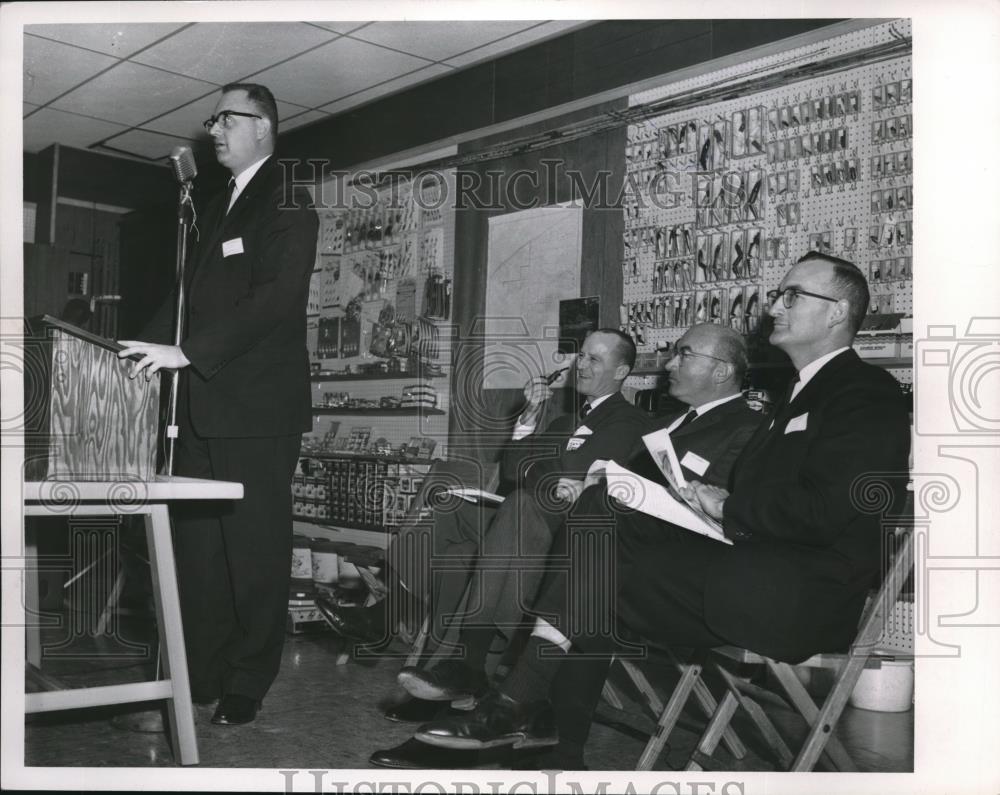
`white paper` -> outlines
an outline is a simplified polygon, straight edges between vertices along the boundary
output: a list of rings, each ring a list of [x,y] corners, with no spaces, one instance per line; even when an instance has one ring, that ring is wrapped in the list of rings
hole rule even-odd
[[[642,437],[647,449],[655,462],[668,480],[672,477],[674,483],[681,488],[687,485],[670,436],[666,428],[647,434]],[[669,473],[664,464],[665,458],[669,463]]]
[[[725,537],[719,524],[706,515],[698,513],[686,504],[677,500],[661,485],[645,479],[612,461],[606,467],[608,494],[629,507],[721,542],[731,545],[732,541]]]
[[[711,463],[694,452],[689,450],[685,455],[681,462],[683,466],[700,476],[704,475]]]
[[[484,502],[498,504],[504,502],[504,497],[494,493],[474,488],[455,487],[445,490],[446,494],[456,496],[471,503],[479,504]]]

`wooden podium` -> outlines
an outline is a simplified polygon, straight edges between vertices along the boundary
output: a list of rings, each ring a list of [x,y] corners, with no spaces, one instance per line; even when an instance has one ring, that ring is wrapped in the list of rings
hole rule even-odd
[[[159,637],[162,674],[161,680],[25,694],[25,711],[29,713],[165,699],[174,755],[181,765],[192,765],[199,761],[167,504],[180,500],[242,499],[243,484],[155,475],[159,406],[159,377],[128,379],[131,363],[117,358],[121,345],[47,316],[31,321],[32,336],[25,340],[25,437],[27,449],[23,495],[25,516],[104,516],[125,513],[144,516]],[[27,621],[26,655],[29,666],[40,666],[42,653],[38,621]],[[28,567],[25,600],[27,617],[39,616],[37,577]],[[37,559],[37,549],[26,541],[25,559]]]
[[[24,351],[25,481],[53,479],[85,481],[150,480],[156,473],[160,384],[159,373],[149,380],[141,376],[133,380],[127,376],[132,364],[116,356],[122,348],[117,342],[93,334],[47,315],[29,320],[30,332]]]

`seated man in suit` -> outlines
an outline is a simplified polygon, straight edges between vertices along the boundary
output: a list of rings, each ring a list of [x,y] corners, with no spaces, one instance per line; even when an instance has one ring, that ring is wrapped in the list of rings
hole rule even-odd
[[[484,661],[497,626],[508,628],[521,622],[518,586],[520,576],[520,595],[531,598],[543,573],[539,570],[492,571],[497,558],[510,561],[533,557],[544,560],[565,505],[546,497],[542,506],[529,496],[550,490],[559,477],[583,479],[594,459],[626,457],[647,430],[647,416],[621,396],[621,385],[635,364],[635,345],[630,336],[611,328],[593,331],[584,341],[574,367],[549,384],[546,378],[537,378],[525,387],[526,406],[516,422],[512,440],[505,446],[500,462],[507,498],[498,508],[438,499],[433,523],[414,522],[403,529],[388,551],[388,562],[408,591],[422,600],[431,593],[431,639],[441,641],[446,619],[456,612],[479,555],[491,558],[489,572],[482,577],[483,609],[497,615],[481,616],[482,632],[467,640]],[[327,622],[343,633],[370,641],[387,636],[384,605],[377,609],[337,608],[328,604],[322,606]],[[562,413],[541,429],[537,427],[548,398],[572,378],[578,395],[586,400],[580,412]],[[450,559],[447,571],[431,571],[428,552]],[[470,686],[485,689],[485,679],[480,670]],[[457,470],[457,465],[439,478],[444,481]],[[425,721],[429,716],[426,709],[415,717]],[[409,705],[405,714],[414,714],[414,705]],[[394,708],[392,717],[399,717],[399,710]]]
[[[670,395],[689,406],[689,411],[667,418],[660,426],[667,429],[688,477],[699,477],[712,484],[727,485],[731,466],[761,420],[761,415],[748,407],[739,392],[747,366],[746,341],[732,329],[712,324],[702,324],[689,329],[676,344],[674,357],[666,365]],[[484,663],[500,615],[507,621],[521,621],[522,604],[497,603],[498,591],[486,592],[477,597],[477,611],[464,620],[459,639],[464,655],[461,659],[449,659],[428,670],[404,669],[399,676],[402,686],[415,695],[427,700],[453,700],[474,694],[486,686]],[[375,764],[397,767],[423,767],[459,765],[469,757],[410,741],[396,748],[376,752],[370,759]],[[570,515],[581,518],[607,515],[604,486],[594,486],[585,490],[581,479],[565,477],[555,481],[567,502],[576,502]],[[627,461],[630,468],[650,478],[663,480],[658,463],[653,461],[641,439],[618,461]],[[501,573],[509,577],[518,570],[513,565]],[[572,724],[563,729],[568,738],[575,734]],[[486,559],[487,565],[504,564],[503,560]],[[589,713],[580,725],[585,729],[589,726]],[[548,553],[552,538],[548,538],[543,552]]]
[[[881,517],[865,512],[856,490],[872,477],[884,480],[891,488],[906,471],[909,440],[908,414],[898,384],[889,374],[860,360],[850,346],[868,307],[869,294],[864,275],[850,262],[812,251],[798,262],[769,296],[774,328],[769,340],[788,354],[798,373],[789,395],[753,436],[734,467],[731,490],[693,481],[691,489],[707,512],[722,521],[731,546],[637,514],[623,514],[617,525],[618,547],[616,613],[626,626],[658,645],[696,647],[732,644],[793,664],[819,652],[843,650],[854,636],[867,593],[878,577],[882,550]],[[541,618],[510,676],[465,715],[426,723],[414,736],[424,742],[456,750],[511,745],[525,747],[557,744],[557,721],[548,698],[555,675],[623,649],[614,636],[579,629],[579,583],[551,577],[543,584],[535,608]],[[596,704],[604,675],[582,677],[593,695],[578,695],[578,703]],[[568,549],[565,536],[554,543],[553,550]],[[558,765],[582,766],[582,759],[562,760]],[[556,687],[556,712],[566,709]],[[570,574],[587,561],[571,560]]]

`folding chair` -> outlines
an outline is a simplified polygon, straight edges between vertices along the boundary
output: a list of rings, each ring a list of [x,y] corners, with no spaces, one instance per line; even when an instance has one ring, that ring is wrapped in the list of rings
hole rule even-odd
[[[656,733],[650,738],[637,766],[637,770],[649,770],[669,738],[689,697],[694,693],[703,709],[714,700],[699,676],[706,665],[721,678],[726,688],[686,766],[687,770],[718,769],[711,756],[722,740],[737,759],[743,757],[737,751],[742,745],[732,732],[731,719],[742,708],[759,731],[782,769],[799,772],[812,770],[822,755],[835,770],[852,771],[858,769],[835,735],[837,724],[863,670],[878,661],[872,654],[912,568],[913,540],[912,527],[897,528],[897,550],[880,587],[863,612],[858,632],[848,651],[842,654],[820,654],[794,666],[736,647],[720,647],[702,652],[689,662],[674,661],[682,675],[667,705],[662,709]],[[794,755],[757,700],[764,696],[773,696],[771,692],[735,675],[723,663],[763,664],[781,687],[788,702],[811,727],[800,750]],[[836,671],[834,685],[818,707],[796,674],[795,667],[832,669]]]
[[[681,677],[665,706],[645,674],[633,663],[625,658],[619,660],[624,670],[638,690],[646,699],[648,705],[654,714],[659,716],[656,730],[647,743],[635,769],[639,771],[653,770],[653,766],[666,744],[672,731],[679,719],[689,697],[693,694],[706,718],[712,719],[719,706],[715,698],[701,677],[702,665],[701,657],[684,662],[672,650],[664,650]],[[721,740],[735,759],[744,759],[747,749],[731,726],[727,726],[722,729]],[[610,683],[605,683],[604,698],[621,710],[620,700]]]

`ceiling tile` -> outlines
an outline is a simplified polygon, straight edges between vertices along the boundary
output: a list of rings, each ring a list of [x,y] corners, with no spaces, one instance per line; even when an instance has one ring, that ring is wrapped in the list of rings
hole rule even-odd
[[[442,64],[433,64],[422,69],[404,76],[324,105],[319,109],[332,113],[340,112],[349,108],[355,107],[384,95],[390,94],[403,89],[434,78],[454,70]]]
[[[455,67],[465,67],[473,64],[532,44],[590,23],[577,21],[551,21],[543,23],[538,26],[495,42],[447,59],[448,64]]]
[[[281,121],[279,129],[282,132],[323,119],[329,118],[329,114],[314,110],[310,110],[297,116]]]
[[[48,108],[43,108],[23,121],[24,151],[37,152],[55,143],[84,149],[107,137],[123,131],[123,126],[106,121],[68,113]]]
[[[211,94],[142,124],[140,128],[191,138],[208,137],[201,123],[211,116],[221,95],[218,91],[213,91]],[[286,118],[301,114],[307,108],[277,100],[279,123]]]
[[[32,36],[24,36],[24,69],[23,98],[36,104],[45,104],[61,94],[117,62],[115,58]]]
[[[166,136],[143,130],[130,130],[105,141],[106,145],[111,148],[149,159],[166,161],[173,149],[177,146],[191,146],[191,141],[181,137]]]
[[[265,84],[278,96],[295,103],[315,107],[427,65],[427,61],[348,38],[339,38],[334,41],[290,61],[254,75],[252,80]]]
[[[310,21],[310,24],[322,27],[338,33],[345,34],[362,28],[372,23],[365,21],[351,21],[347,22],[329,21]]]
[[[185,103],[215,87],[210,84],[129,62],[122,62],[117,66],[61,98],[53,106],[59,108],[115,121],[125,124],[137,125],[172,108]]]
[[[411,21],[377,22],[352,34],[353,37],[434,60],[443,60],[534,26],[539,23],[530,21],[464,21]]]
[[[24,26],[26,32],[118,57],[123,58],[183,27],[181,23],[92,23],[88,24],[44,24]]]
[[[198,23],[141,53],[132,60],[220,84],[235,81],[333,38],[335,33],[299,22],[256,22],[252,23]]]

